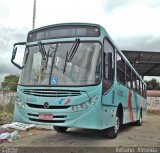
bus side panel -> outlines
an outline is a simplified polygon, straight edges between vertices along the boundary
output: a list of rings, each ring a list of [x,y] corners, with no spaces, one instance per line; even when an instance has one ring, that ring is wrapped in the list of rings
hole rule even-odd
[[[123,108],[123,124],[133,122],[138,120],[139,118],[140,113],[140,109],[143,107],[142,104],[142,97],[133,90],[128,89],[128,88],[123,85],[119,83],[116,83],[115,92],[115,97],[114,102],[117,107],[120,104],[122,104]]]
[[[124,118],[124,123],[128,123],[137,121],[139,118],[140,114],[140,110],[142,106],[141,105],[141,96],[136,93],[135,91],[128,89],[127,88],[128,92],[126,92],[127,94],[127,105],[125,111],[125,113],[127,117]]]
[[[132,106],[131,106],[133,110],[133,120],[132,118],[131,122],[137,121],[139,119],[140,111],[140,110],[142,106],[141,100],[141,96],[134,91],[129,90],[130,93],[131,91],[132,99],[132,104],[131,102]]]
[[[146,99],[143,97],[138,93],[134,90],[132,91],[130,90],[132,97],[132,103],[133,115],[133,119],[129,121],[132,122],[139,120],[141,111],[142,108],[142,115],[145,114],[146,110]]]
[[[128,96],[128,90],[129,92],[128,88],[127,88],[123,85],[117,82],[115,85],[116,85],[115,90],[115,102],[114,102],[118,107],[118,105],[122,105],[123,109],[123,117],[122,115],[123,119],[123,124],[130,122],[129,110],[128,105],[128,99],[129,101]]]
[[[102,101],[102,125],[103,129],[111,127],[114,125],[114,119],[117,108],[116,104],[115,106],[114,103],[114,84],[113,86],[107,93],[103,94]]]

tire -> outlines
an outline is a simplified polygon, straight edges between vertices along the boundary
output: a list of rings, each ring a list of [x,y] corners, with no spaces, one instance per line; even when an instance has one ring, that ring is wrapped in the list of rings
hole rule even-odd
[[[140,116],[139,120],[135,122],[136,127],[137,126],[141,126],[142,124],[142,111],[141,109]]]
[[[115,121],[113,122],[115,122],[113,127],[109,128],[107,133],[107,137],[111,139],[113,139],[117,137],[119,131],[120,125],[120,118],[117,112],[115,119]]]
[[[65,127],[54,126],[54,130],[57,132],[63,133],[67,131],[66,130],[69,128]]]

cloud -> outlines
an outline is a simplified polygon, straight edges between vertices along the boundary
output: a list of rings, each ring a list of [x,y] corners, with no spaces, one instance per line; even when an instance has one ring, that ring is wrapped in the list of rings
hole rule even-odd
[[[160,36],[157,37],[149,35],[144,35],[142,36],[138,36],[140,37],[133,36],[126,38],[121,38],[115,39],[115,43],[118,44],[118,47],[123,50],[133,50],[142,51],[140,50],[145,51],[160,51]]]
[[[145,47],[152,51],[153,50],[160,51],[160,36],[156,37],[151,37],[153,38],[149,40],[147,44],[144,44],[147,46]]]
[[[56,1],[50,0],[37,0],[36,27],[40,27],[46,25],[59,23],[72,22],[87,22],[100,24],[105,27],[108,32],[115,42],[120,49],[147,50],[153,50],[160,51],[160,35],[159,37],[160,29],[160,21],[158,20],[160,12],[160,1],[156,0],[142,0],[138,1],[132,0],[127,1],[123,0],[80,0],[60,0]],[[1,9],[0,18],[0,54],[3,56],[0,56],[0,73],[8,73],[13,72],[19,73],[19,70],[10,63],[11,54],[12,52],[14,42],[26,41],[27,34],[32,28],[33,0],[21,1],[23,0],[16,0],[12,1],[8,0],[0,0],[0,11]],[[18,62],[21,62],[23,55],[22,53],[17,57]]]
[[[76,0],[66,0],[68,1],[62,0],[55,1],[47,0],[40,0],[42,1],[38,1],[37,6],[36,27],[39,27],[45,25],[58,23],[71,22],[87,22],[102,23],[105,15],[102,8],[103,6],[103,0],[80,0],[82,1]]]
[[[10,43],[18,41],[25,41],[26,39],[27,31],[25,31],[21,29],[20,30],[16,28],[17,29],[10,27],[2,27],[4,26],[0,27],[0,33],[2,34],[0,38],[0,43],[6,43],[4,42]]]
[[[12,1],[8,0],[0,0],[0,8],[1,12],[0,17],[0,26],[7,27],[12,27],[13,29],[17,28],[18,29],[24,29],[28,27],[31,29],[32,21],[32,10],[33,10],[32,6],[33,0],[21,1],[23,0],[16,0]]]
[[[1,9],[0,18],[0,65],[0,81],[2,81],[3,77],[8,74],[15,74],[20,73],[19,69],[14,66],[10,61],[14,43],[22,41],[26,41],[26,37],[29,30],[31,30],[32,22],[32,14],[33,6],[32,8],[33,2],[33,0],[21,1],[23,0],[16,0],[12,1],[8,0],[0,0],[0,11]],[[20,55],[18,55],[16,61],[19,63],[21,63],[23,57],[22,53],[16,53]]]
[[[12,63],[7,64],[1,61],[0,64],[1,65],[0,68],[0,72],[3,74],[19,74],[20,72],[20,70],[11,64]]]
[[[2,27],[0,29],[0,33],[4,34],[0,36],[0,55],[1,53],[0,60],[0,78],[4,78],[2,77],[8,74],[18,74],[20,73],[19,69],[14,66],[11,62],[10,59],[11,61],[12,52],[13,48],[13,44],[20,41],[25,41],[26,39],[26,34],[27,32],[20,30],[10,28]],[[17,56],[16,60],[20,65],[22,62],[24,50],[23,51],[18,50],[17,52]]]
[[[115,41],[120,48],[120,49],[149,50],[155,50],[160,51],[160,46],[158,42],[159,41],[160,25],[160,21],[158,20],[160,12],[160,2],[158,2],[154,0],[145,0],[137,1],[133,0],[127,1],[118,0],[108,1],[104,1],[105,3],[104,8],[109,8],[107,9],[109,10],[105,9],[106,15],[106,26],[105,26],[108,32]],[[106,13],[109,11],[111,13]]]
[[[113,11],[118,8],[121,8],[124,7],[122,8],[126,7],[131,4],[131,0],[130,1],[118,0],[114,0],[108,1],[104,0],[103,2],[104,4],[104,8],[106,12],[110,12]]]
[[[154,0],[142,0],[138,1],[132,0],[127,1],[123,0],[110,0],[108,1],[104,0],[103,2],[105,11],[107,12],[111,12],[117,9],[122,8],[124,9],[129,7],[132,6],[140,5],[151,8],[155,8],[160,6],[160,1]]]

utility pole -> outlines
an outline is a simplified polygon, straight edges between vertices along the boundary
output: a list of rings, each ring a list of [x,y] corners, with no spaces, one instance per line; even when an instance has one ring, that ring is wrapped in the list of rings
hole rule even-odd
[[[34,29],[35,29],[35,25],[36,15],[36,0],[34,0],[33,9],[33,26],[32,24],[33,28]]]

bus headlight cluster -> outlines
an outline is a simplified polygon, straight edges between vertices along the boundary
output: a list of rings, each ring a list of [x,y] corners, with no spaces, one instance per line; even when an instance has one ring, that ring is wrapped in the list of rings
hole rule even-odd
[[[88,108],[87,104],[90,105],[95,105],[96,101],[98,100],[98,96],[92,96],[94,97],[90,98],[90,100],[86,102],[80,103],[82,104],[72,106],[72,110],[75,112],[76,112],[87,109]]]
[[[25,107],[25,103],[23,103],[21,99],[17,96],[16,96],[15,100],[20,108],[24,109]]]
[[[83,109],[87,109],[87,105],[85,101],[84,103],[81,104],[81,108]]]
[[[72,110],[75,112],[79,111],[78,110],[78,105],[74,105],[73,107],[72,105]]]
[[[98,100],[98,96],[92,96],[94,97],[90,98],[89,103],[91,105],[95,105],[96,101]]]
[[[77,105],[72,106],[72,110],[75,112],[82,110],[88,109],[87,108],[87,103],[85,102],[81,103],[83,104]]]

